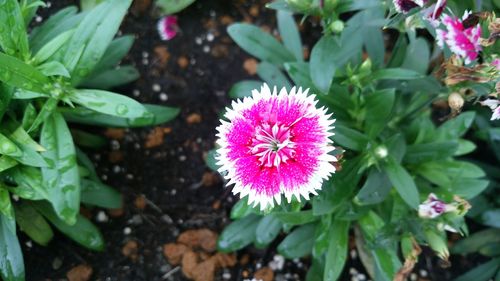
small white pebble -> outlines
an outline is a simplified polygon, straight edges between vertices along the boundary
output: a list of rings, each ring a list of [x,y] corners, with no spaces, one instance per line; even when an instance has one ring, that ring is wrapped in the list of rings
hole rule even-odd
[[[33,244],[31,240],[29,240],[25,242],[25,244],[28,248],[32,248]]]
[[[355,268],[350,268],[349,271],[350,276],[351,275],[355,275],[359,273],[358,272]]]
[[[120,148],[120,143],[116,140],[112,140],[110,141],[111,147],[111,149],[114,150],[119,150]]]
[[[174,195],[172,196],[176,195],[177,192],[176,189],[172,189],[171,191],[171,195]]]
[[[161,86],[158,84],[156,83],[152,85],[152,90],[156,92],[160,92],[161,90]]]
[[[285,260],[283,256],[279,255],[276,255],[273,257],[273,261],[269,262],[268,266],[274,271],[279,271],[283,269],[285,262]]]
[[[422,269],[418,271],[420,272],[419,273],[421,277],[425,277],[424,278],[428,276],[428,272],[426,270]]]
[[[13,193],[12,198],[13,200],[17,202],[18,200],[19,202],[20,198],[18,195],[14,194]]]
[[[99,211],[96,217],[96,220],[99,222],[108,222],[109,218],[108,217],[104,211]]]
[[[108,178],[109,177],[105,174],[104,173],[101,177],[102,180],[106,181]]]
[[[365,281],[366,280],[366,276],[363,274],[361,273],[357,275],[357,279],[360,281]]]
[[[195,38],[195,42],[197,45],[201,45],[202,43],[202,38],[201,37],[197,37]]]
[[[42,22],[43,18],[40,16],[36,16],[35,19],[36,22],[38,23]]]
[[[142,57],[144,58],[148,58],[149,57],[149,53],[145,51],[142,52]]]
[[[206,45],[203,47],[203,52],[206,53],[210,52],[210,46]]]
[[[212,42],[214,39],[214,35],[212,33],[208,33],[206,39],[208,40],[206,41]]]
[[[116,173],[120,173],[122,169],[120,166],[116,165],[114,166],[113,167],[113,172]]]
[[[166,101],[168,100],[168,96],[167,94],[162,92],[163,93],[160,93],[159,97],[161,101]]]
[[[130,227],[126,227],[123,229],[123,233],[126,235],[127,235],[131,234],[132,230]]]
[[[144,65],[148,65],[149,64],[149,60],[147,58],[143,58],[145,59],[142,59],[142,64]]]
[[[351,259],[356,259],[357,257],[357,253],[355,249],[353,249],[350,251],[350,255]]]
[[[126,174],[126,179],[131,180],[135,177],[134,176],[133,174]]]
[[[411,273],[410,276],[410,280],[412,281],[416,281],[418,278],[417,274],[413,273]]]
[[[258,263],[256,263],[255,267],[257,268],[255,269],[259,269],[263,266],[262,265],[259,261]]]
[[[181,155],[180,157],[179,155],[179,161],[184,162],[182,161],[186,161],[187,157],[185,155]]]
[[[228,272],[224,272],[222,276],[223,279],[227,280],[231,279],[231,274]]]
[[[191,57],[190,64],[192,65],[196,64],[196,59],[192,58]]]
[[[140,91],[136,89],[134,89],[132,93],[134,94],[132,95],[136,97],[140,96]]]

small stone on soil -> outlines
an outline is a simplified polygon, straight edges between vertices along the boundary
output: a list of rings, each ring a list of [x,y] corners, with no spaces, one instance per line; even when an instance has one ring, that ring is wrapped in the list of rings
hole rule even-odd
[[[96,221],[99,222],[108,222],[109,220],[109,219],[105,212],[103,211],[99,211],[96,217]]]
[[[182,260],[183,255],[188,251],[188,247],[182,244],[174,243],[168,243],[170,244],[165,244],[163,247],[163,253],[165,257],[171,265],[175,266],[179,264]]]
[[[263,267],[255,272],[254,274],[254,278],[258,280],[267,281],[273,281],[274,279],[274,272],[268,267]]]
[[[134,240],[130,240],[123,246],[122,250],[122,254],[126,257],[130,258],[131,260],[136,261],[138,257],[138,243]]]
[[[82,264],[72,268],[71,270],[67,272],[66,277],[67,277],[69,281],[89,281],[93,273],[93,268],[88,265]]]
[[[137,196],[134,201],[134,205],[137,209],[142,210],[144,210],[147,205],[146,197],[145,196],[141,194],[142,195]]]
[[[131,234],[132,230],[130,227],[125,227],[123,231],[124,234],[127,235]]]

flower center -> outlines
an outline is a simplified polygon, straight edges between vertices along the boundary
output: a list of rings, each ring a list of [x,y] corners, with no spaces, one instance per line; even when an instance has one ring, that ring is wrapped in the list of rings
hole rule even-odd
[[[285,163],[289,160],[295,158],[295,144],[292,140],[292,135],[290,127],[283,125],[264,123],[256,128],[255,135],[252,140],[251,144],[250,153],[254,155],[259,159],[261,166],[268,167],[279,167],[281,163]]]

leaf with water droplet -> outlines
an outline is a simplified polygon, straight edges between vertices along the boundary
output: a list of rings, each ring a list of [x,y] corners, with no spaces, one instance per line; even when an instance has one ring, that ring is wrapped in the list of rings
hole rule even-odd
[[[136,118],[144,116],[148,112],[146,108],[138,102],[128,97],[111,92],[99,90],[75,90],[70,96],[71,101],[84,106],[92,110],[106,114],[124,118]]]
[[[64,119],[58,112],[54,112],[46,121],[42,129],[40,137],[41,145],[48,149],[41,154],[48,160],[52,161],[54,165],[42,168],[42,176],[47,190],[48,196],[47,200],[51,203],[58,216],[68,224],[74,224],[79,210],[80,200],[80,179],[76,157],[76,153],[71,134]]]

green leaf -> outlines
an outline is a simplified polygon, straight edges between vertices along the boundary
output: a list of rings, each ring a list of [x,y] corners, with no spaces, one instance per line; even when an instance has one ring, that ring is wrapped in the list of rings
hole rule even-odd
[[[349,234],[349,228],[350,222],[348,221],[334,220],[331,229],[330,242],[326,256],[324,276],[323,280],[328,281],[333,281],[337,280],[340,276],[343,268],[347,259]]]
[[[78,146],[87,147],[97,149],[101,148],[108,144],[108,140],[106,138],[80,130],[74,129],[71,130],[71,131],[73,138],[75,142]]]
[[[407,80],[423,78],[424,76],[418,72],[417,72],[413,70],[401,68],[384,68],[386,69],[381,69],[374,72],[373,73],[369,78],[370,81],[382,80],[386,79],[393,80]]]
[[[487,188],[490,183],[488,180],[465,178],[462,179],[460,178],[450,183],[450,185],[443,187],[448,193],[460,196],[467,200],[475,197]]]
[[[500,229],[491,228],[476,232],[471,235],[456,242],[451,249],[451,252],[455,254],[461,254],[463,255],[476,252],[479,249],[489,244],[494,243],[500,243]]]
[[[401,66],[403,68],[415,71],[422,74],[426,74],[429,66],[430,54],[429,45],[426,39],[422,38],[418,38],[412,41],[411,40],[407,49],[405,58]]]
[[[61,232],[79,244],[91,250],[100,251],[104,250],[105,244],[103,237],[98,228],[87,219],[79,214],[76,216],[76,220],[73,225],[69,225],[58,217],[50,205],[43,202],[34,202],[33,206]]]
[[[470,111],[468,112],[464,112],[454,118],[449,120],[440,126],[437,130],[437,135],[440,140],[447,140],[459,138],[465,134],[471,125],[475,118],[475,112]]]
[[[407,146],[407,151],[405,155],[403,160],[405,163],[414,164],[437,160],[440,159],[445,159],[453,156],[458,147],[458,143],[455,141],[443,141],[441,142],[437,142],[418,144],[411,145]]]
[[[84,11],[89,10],[93,8],[105,0],[81,0],[80,3],[80,4],[82,11]]]
[[[30,35],[30,39],[31,49],[33,53],[37,53],[41,48],[62,33],[71,29],[77,26],[81,19],[84,15],[84,13],[76,14],[78,9],[74,6],[69,6],[69,7],[62,9],[53,15],[45,21],[39,26],[33,29]]]
[[[294,56],[281,44],[271,35],[252,25],[243,23],[237,23],[229,26],[227,30],[231,38],[244,50],[250,54],[260,59],[260,60],[269,62],[281,68],[284,62],[295,61]]]
[[[25,63],[18,59],[4,54],[0,52],[0,81],[1,81],[12,86],[31,91],[39,92],[43,93],[47,91],[46,86],[50,83],[49,79],[36,69],[32,66]]]
[[[462,139],[459,139],[458,142],[458,147],[455,153],[454,152],[454,156],[462,156],[472,152],[476,149],[476,144],[470,141]]]
[[[314,235],[316,224],[312,223],[298,227],[291,232],[278,246],[278,252],[282,255],[286,257],[291,259],[298,258],[305,256],[311,253],[314,243]]]
[[[28,203],[21,201],[21,203],[15,205],[15,209],[16,221],[22,231],[26,233],[32,240],[41,245],[45,246],[52,240],[53,236],[53,232],[50,226],[44,218]]]
[[[14,88],[8,85],[3,83],[0,80],[0,121],[1,121],[6,111],[8,110],[11,99],[12,100],[14,92]]]
[[[42,177],[40,169],[26,166],[19,166],[11,170],[9,170],[9,174],[14,180],[17,185],[18,186],[10,190],[13,193],[17,195],[22,198],[33,200],[47,199],[49,196],[45,186],[42,182]]]
[[[160,7],[163,13],[168,15],[177,13],[188,7],[190,5],[196,1],[194,0],[157,0],[159,1],[155,1],[156,5]]]
[[[23,59],[27,59],[29,55],[29,51],[27,34],[23,16],[19,4],[18,0],[5,0],[0,3],[0,48],[8,54]]]
[[[76,222],[76,217],[79,211],[80,197],[80,178],[77,165],[75,149],[71,134],[63,117],[58,113],[54,113],[45,122],[41,132],[40,139],[41,143],[47,150],[42,154],[45,159],[50,162],[51,166],[42,168],[42,173],[43,181],[46,186],[47,192],[49,196],[47,199],[51,202],[58,216],[67,223],[71,225]]]
[[[359,204],[364,205],[377,204],[385,200],[389,193],[392,187],[392,185],[386,173],[375,169],[371,169],[364,184],[356,196],[355,199]]]
[[[400,67],[403,63],[407,50],[408,45],[406,33],[400,33],[392,51],[392,53],[388,63],[387,62],[387,67],[390,68]]]
[[[130,35],[126,35],[115,39],[110,43],[107,49],[99,62],[96,66],[94,70],[94,75],[112,68],[116,66],[120,61],[130,50],[133,44],[134,40],[134,36]]]
[[[23,153],[21,149],[13,142],[5,136],[4,135],[0,133],[0,154],[2,154],[14,157],[18,157],[22,155]]]
[[[90,180],[82,179],[81,184],[82,189],[81,196],[81,202],[87,204],[96,206],[104,208],[114,209],[121,208],[123,200],[121,193],[110,187],[104,184]]]
[[[136,118],[144,116],[147,112],[146,108],[138,102],[125,96],[111,92],[99,90],[82,90],[78,89],[69,96],[71,100],[76,103],[98,112],[124,118]]]
[[[485,281],[490,280],[497,272],[500,266],[500,258],[496,258],[475,267],[464,274],[455,279],[454,281]]]
[[[403,200],[411,207],[414,209],[418,208],[420,202],[418,190],[413,179],[407,171],[390,156],[388,160],[383,166],[384,170],[389,178],[394,187],[400,195]]]
[[[8,281],[25,281],[25,273],[23,257],[22,253],[15,229],[15,220],[4,216],[5,215],[0,215],[0,249],[2,249],[2,253],[0,256],[0,274],[3,280]]]
[[[294,84],[305,89],[309,88],[311,91],[316,92],[316,90],[309,73],[309,63],[303,62],[293,62],[291,63],[285,63],[285,70],[286,70],[288,74],[294,82]]]
[[[229,92],[229,97],[236,99],[241,98],[248,97],[252,96],[252,90],[259,90],[262,85],[262,82],[254,80],[244,80],[236,83],[232,86]]]
[[[241,199],[232,207],[230,215],[230,218],[234,220],[240,219],[249,215],[250,214],[255,213],[253,206],[248,204],[248,197],[246,197]]]
[[[0,183],[0,215],[2,215],[8,218],[9,219],[14,219],[14,212],[10,197],[9,191],[3,185],[3,183]]]
[[[136,118],[123,118],[101,113],[81,107],[79,108],[60,108],[59,110],[64,116],[67,121],[71,122],[109,127],[137,127],[152,126],[164,123],[171,120],[177,116],[180,111],[178,108],[154,105],[142,105],[147,111],[143,116]]]
[[[251,243],[255,240],[256,230],[259,223],[261,217],[256,215],[251,214],[235,221],[225,227],[218,239],[217,246],[220,251],[225,252],[232,252],[243,248]]]
[[[17,161],[10,157],[3,155],[1,156],[0,157],[0,172],[2,172],[16,166],[18,163]]]
[[[273,214],[270,214],[263,217],[260,221],[256,229],[256,234],[255,241],[257,245],[262,246],[267,246],[277,237],[281,230],[283,226],[282,222]]]
[[[69,30],[60,34],[56,37],[43,46],[35,55],[33,59],[34,64],[39,64],[44,62],[50,58],[53,55],[66,43],[73,34],[75,30]]]
[[[337,124],[335,130],[335,134],[332,138],[334,142],[343,147],[349,149],[356,151],[362,151],[366,149],[366,147],[370,140],[368,137],[360,132],[342,125]]]
[[[481,217],[483,224],[493,227],[498,228],[500,228],[500,209],[496,208],[498,209],[495,209],[489,210],[483,213]]]
[[[279,68],[272,64],[264,61],[258,64],[257,68],[257,72],[258,76],[262,79],[269,85],[272,90],[274,86],[278,88],[278,92],[282,88],[291,89],[290,83],[287,77],[283,74]]]
[[[33,132],[38,129],[39,126],[43,123],[56,111],[58,103],[59,103],[59,99],[51,97],[45,101],[43,106],[39,113],[27,131],[29,133]]]
[[[297,25],[294,18],[292,13],[278,10],[277,13],[277,20],[279,33],[285,46],[295,57],[297,61],[303,61],[303,49],[301,40]]]
[[[93,88],[106,89],[110,89],[122,85],[130,83],[138,79],[140,75],[136,68],[130,65],[126,65],[115,69],[112,69],[102,72],[90,77],[81,83],[82,87]]]
[[[64,65],[57,61],[50,61],[48,62],[38,66],[37,69],[44,75],[48,77],[53,76],[62,76],[67,78],[71,77],[68,71],[64,66]]]
[[[333,36],[329,35],[324,35],[314,46],[311,52],[309,67],[310,75],[314,83],[319,90],[327,94],[333,79],[337,67],[340,67],[335,60],[336,60],[338,51],[339,51],[340,47],[337,41]]]
[[[378,91],[370,94],[366,96],[366,117],[365,121],[366,133],[370,138],[377,136],[383,129],[387,124],[388,119],[391,115],[391,114],[395,99],[395,89],[386,89],[384,90]]]
[[[215,159],[216,155],[217,154],[216,149],[211,149],[207,154],[207,156],[205,160],[206,165],[212,170],[216,172],[217,172],[220,166],[218,165],[217,164],[217,160]]]
[[[84,77],[88,76],[99,62],[117,31],[131,3],[131,0],[110,0],[102,3],[97,6],[88,13],[79,24],[74,33],[67,43],[67,47],[62,58],[62,62],[72,74],[72,84],[77,85],[82,81]],[[77,64],[72,63],[76,60]]]
[[[313,210],[306,210],[308,211],[292,212],[278,212],[274,213],[274,217],[275,215],[282,223],[293,226],[296,225],[301,225],[309,223],[317,220],[320,218],[313,215]]]

